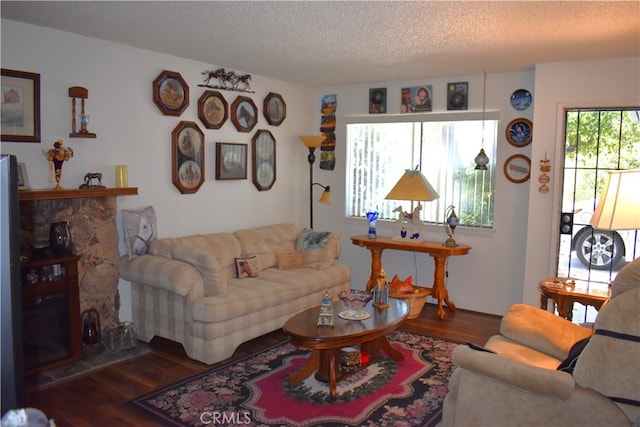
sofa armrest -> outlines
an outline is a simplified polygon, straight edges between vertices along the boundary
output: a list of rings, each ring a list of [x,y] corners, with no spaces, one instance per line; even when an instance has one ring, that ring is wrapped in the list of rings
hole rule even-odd
[[[129,260],[127,256],[121,257],[119,263],[119,271],[122,278],[133,283],[138,283],[162,289],[176,294],[182,296],[188,296],[191,300],[204,296],[204,283],[201,275],[195,267],[187,263],[159,256],[145,254],[133,260]]]
[[[455,365],[461,367],[517,388],[530,392],[566,400],[572,395],[575,385],[573,377],[569,373],[532,366],[497,354],[474,350],[466,345],[460,345],[454,348],[452,355],[452,360]]]
[[[582,327],[547,311],[531,306],[523,304],[514,304],[502,319],[500,327],[500,334],[514,341],[549,355],[559,360],[564,360],[567,356],[570,349],[576,342],[593,334],[591,329]]]

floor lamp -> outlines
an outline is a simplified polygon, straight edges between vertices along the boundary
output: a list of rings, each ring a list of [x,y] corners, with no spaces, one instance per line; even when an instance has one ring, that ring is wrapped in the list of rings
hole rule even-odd
[[[309,227],[313,230],[313,186],[318,185],[325,189],[319,201],[323,203],[330,203],[331,199],[330,194],[330,187],[317,183],[313,183],[313,164],[315,161],[315,149],[321,145],[326,138],[324,135],[303,135],[298,137],[307,148],[308,148],[309,152],[307,159],[309,163],[309,195],[310,223]]]

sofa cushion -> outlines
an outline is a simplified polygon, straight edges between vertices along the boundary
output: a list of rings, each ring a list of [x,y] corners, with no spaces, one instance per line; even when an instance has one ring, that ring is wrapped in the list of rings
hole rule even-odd
[[[239,230],[233,233],[240,243],[242,255],[246,257],[255,256],[260,263],[260,270],[277,266],[276,251],[295,249],[295,246],[299,233],[295,225],[286,223],[284,224],[277,224],[250,229]]]
[[[293,268],[298,268],[304,266],[304,260],[302,252],[297,250],[288,250],[284,251],[276,251],[277,265],[278,269],[285,270]]]
[[[340,233],[332,233],[327,239],[324,247],[302,251],[302,254],[305,266],[317,269],[326,269],[333,265],[340,254],[341,246],[339,238],[340,238]]]
[[[171,258],[193,264],[202,275],[206,296],[226,296],[228,287],[227,280],[235,276],[235,258],[240,256],[240,246],[238,240],[231,234],[225,233],[218,234],[194,235],[180,238],[176,238],[171,241]]]
[[[155,211],[151,205],[144,208],[136,210],[122,210],[123,228],[126,249],[130,260],[147,253],[150,243],[158,237],[157,228],[157,223]]]
[[[611,299],[629,290],[640,286],[640,257],[639,257],[623,267],[617,274],[612,283],[611,290]]]
[[[152,255],[156,255],[171,259],[171,244],[172,238],[164,238],[158,239],[152,241],[149,247],[148,253]]]
[[[320,248],[324,247],[328,239],[332,232],[326,231],[316,231],[312,229],[305,228],[300,235],[299,239],[297,243],[298,249],[302,250],[306,250],[311,249]]]
[[[258,275],[260,264],[256,257],[252,256],[253,257],[243,257],[235,259],[236,269],[236,273],[238,278],[254,277]]]
[[[351,270],[347,265],[341,264],[336,264],[330,268],[322,270],[313,269],[308,267],[296,268],[288,270],[281,270],[272,268],[262,271],[260,275],[260,279],[284,285],[292,294],[295,299],[312,293],[318,294],[318,300],[317,304],[320,304],[322,293],[326,290],[342,283],[350,283],[351,275]]]

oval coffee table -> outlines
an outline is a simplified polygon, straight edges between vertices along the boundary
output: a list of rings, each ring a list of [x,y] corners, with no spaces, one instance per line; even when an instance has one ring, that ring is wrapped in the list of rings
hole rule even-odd
[[[283,329],[292,344],[312,350],[310,355],[305,364],[298,371],[291,373],[288,379],[290,385],[297,386],[314,372],[317,380],[329,383],[330,395],[333,400],[337,398],[336,382],[358,371],[341,369],[340,361],[340,348],[356,345],[360,345],[361,351],[370,354],[370,363],[376,360],[382,350],[395,360],[403,360],[404,356],[401,352],[391,346],[385,335],[396,329],[409,315],[409,306],[402,300],[389,298],[389,308],[383,309],[373,308],[370,301],[364,309],[372,314],[370,318],[363,320],[344,320],[338,314],[346,309],[341,301],[332,302],[335,322],[334,326],[317,326],[320,309],[319,305],[298,313],[292,317],[284,324]]]

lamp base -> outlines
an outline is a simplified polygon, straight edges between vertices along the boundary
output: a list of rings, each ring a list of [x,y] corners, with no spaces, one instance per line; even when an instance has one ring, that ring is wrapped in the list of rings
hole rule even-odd
[[[443,246],[448,247],[457,247],[458,245],[456,241],[451,237],[449,237],[443,244]]]

